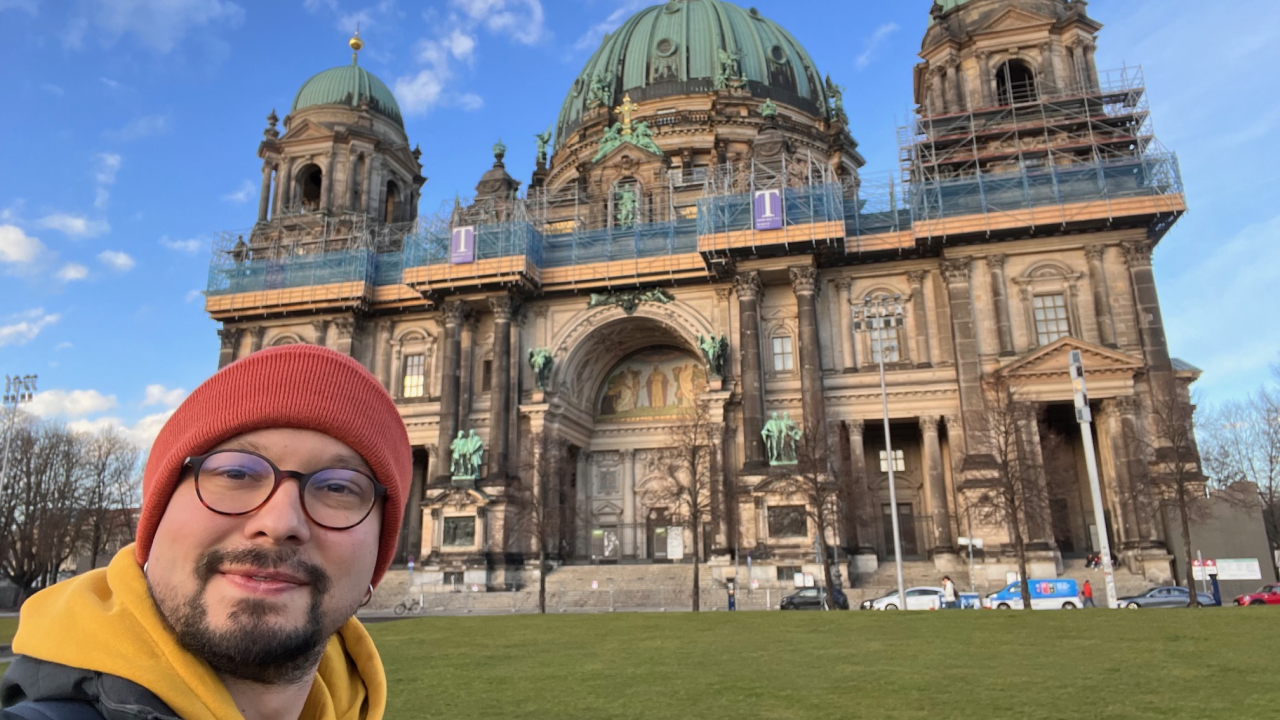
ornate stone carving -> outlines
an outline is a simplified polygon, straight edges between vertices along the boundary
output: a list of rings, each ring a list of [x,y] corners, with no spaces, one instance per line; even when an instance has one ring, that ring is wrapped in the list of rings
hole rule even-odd
[[[913,289],[913,290],[921,288],[924,282],[927,278],[929,274],[927,270],[908,271],[907,276],[909,284]]]
[[[846,419],[845,422],[846,426],[851,437],[855,437],[860,440],[863,437],[865,425],[864,420],[860,419]]]
[[[720,286],[715,288],[715,295],[718,301],[723,302],[727,301],[730,297],[732,292],[732,288],[727,286]]]
[[[762,290],[762,284],[758,272],[754,271],[750,271],[736,276],[734,280],[736,290],[740,300],[754,300],[758,298]]]
[[[816,292],[817,270],[814,266],[794,266],[789,268],[790,277],[794,290],[798,294],[812,294]]]
[[[1007,255],[1003,254],[993,254],[985,257],[985,261],[988,267],[993,270],[1003,271],[1007,260]]]
[[[1103,259],[1106,246],[1099,244],[1085,246],[1084,251],[1086,258],[1089,262],[1101,261]]]
[[[355,330],[355,322],[351,319],[342,318],[334,321],[333,325],[337,333],[338,341],[344,341],[350,340]]]
[[[617,305],[628,315],[634,314],[641,303],[647,302],[652,303],[667,304],[674,301],[674,297],[664,289],[658,288],[651,289],[601,294],[592,293],[587,308],[592,309],[605,306]]]
[[[242,328],[224,327],[217,330],[222,350],[234,350],[238,345],[242,336]]]
[[[322,345],[326,342],[328,329],[330,322],[329,320],[316,320],[311,323],[316,339],[316,344]]]
[[[516,299],[512,296],[508,294],[501,295],[488,298],[489,305],[497,322],[511,322],[513,316],[518,306]]]
[[[441,308],[446,324],[456,326],[461,325],[468,315],[468,306],[463,301],[451,300],[444,303]]]
[[[1151,265],[1151,260],[1152,246],[1149,241],[1144,240],[1140,241],[1130,241],[1122,242],[1120,246],[1124,258],[1127,264],[1131,268],[1142,267]]]
[[[947,285],[966,283],[970,281],[972,262],[970,258],[962,258],[958,259],[948,259],[940,261],[940,270]]]
[[[933,416],[923,416],[919,418],[919,423],[922,433],[929,435],[931,434],[936,435],[938,432],[939,422],[937,417]]]

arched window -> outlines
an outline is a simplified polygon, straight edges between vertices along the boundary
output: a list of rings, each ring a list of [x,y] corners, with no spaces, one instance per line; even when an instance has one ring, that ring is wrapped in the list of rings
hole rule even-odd
[[[323,171],[313,163],[302,168],[298,175],[301,195],[301,205],[303,210],[313,211],[320,209],[323,185]]]
[[[1038,98],[1034,71],[1022,60],[1009,60],[998,67],[996,73],[997,96],[1000,105],[1009,105],[1034,101]]]
[[[389,180],[386,184],[384,218],[384,222],[389,223],[394,223],[399,221],[398,213],[399,207],[399,185],[393,180]]]

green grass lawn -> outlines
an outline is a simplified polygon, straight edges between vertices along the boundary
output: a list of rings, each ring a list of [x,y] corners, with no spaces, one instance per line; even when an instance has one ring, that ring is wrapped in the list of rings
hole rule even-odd
[[[1257,718],[1274,716],[1280,697],[1276,635],[1280,613],[1224,608],[1197,611],[872,613],[706,613],[420,618],[368,626],[386,664],[390,685],[389,719],[408,720],[423,718],[821,718],[1034,720],[1052,718]]]
[[[0,644],[11,644],[18,625],[18,617],[0,617]]]

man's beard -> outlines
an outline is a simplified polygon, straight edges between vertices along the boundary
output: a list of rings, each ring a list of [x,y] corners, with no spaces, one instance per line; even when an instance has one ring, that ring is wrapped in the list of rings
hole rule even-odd
[[[286,548],[272,551],[262,548],[248,548],[234,551],[212,550],[201,557],[193,570],[199,585],[186,600],[173,600],[153,594],[157,606],[182,646],[195,656],[206,661],[218,674],[260,684],[285,685],[301,682],[313,671],[324,651],[328,638],[341,623],[327,628],[321,605],[332,584],[328,574],[317,565],[299,560],[297,551]],[[227,617],[228,627],[217,631],[210,625],[205,597],[208,582],[227,564],[265,569],[284,568],[307,579],[312,595],[305,620],[297,627],[283,627],[269,621],[281,610],[276,602],[259,598],[246,598],[235,601]]]

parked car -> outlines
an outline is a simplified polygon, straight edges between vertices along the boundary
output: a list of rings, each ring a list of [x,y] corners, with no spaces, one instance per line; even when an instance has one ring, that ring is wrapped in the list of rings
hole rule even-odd
[[[1074,579],[1033,579],[1028,581],[1033,609],[1075,609],[1082,606],[1078,591],[1078,585]],[[1021,582],[1015,582],[983,599],[983,608],[988,609],[1022,609]]]
[[[905,602],[907,610],[936,610],[942,607],[943,588],[937,587],[915,587],[905,590]],[[895,611],[900,609],[901,601],[896,590],[882,597],[865,601],[860,605],[861,609],[868,610]]]
[[[1118,607],[1130,609],[1149,608],[1184,608],[1189,606],[1189,592],[1187,588],[1178,586],[1152,588],[1141,595],[1119,598],[1117,602]],[[1198,592],[1197,597],[1201,605],[1215,605],[1214,598],[1210,595]]]
[[[823,610],[827,600],[827,594],[824,588],[802,588],[797,592],[783,598],[780,604],[780,610]],[[832,595],[832,608],[844,610],[849,610],[848,599],[844,592],[838,589]]]
[[[1280,583],[1263,585],[1257,592],[1240,596],[1235,599],[1235,604],[1240,606],[1251,605],[1265,605],[1276,604],[1280,605]]]

